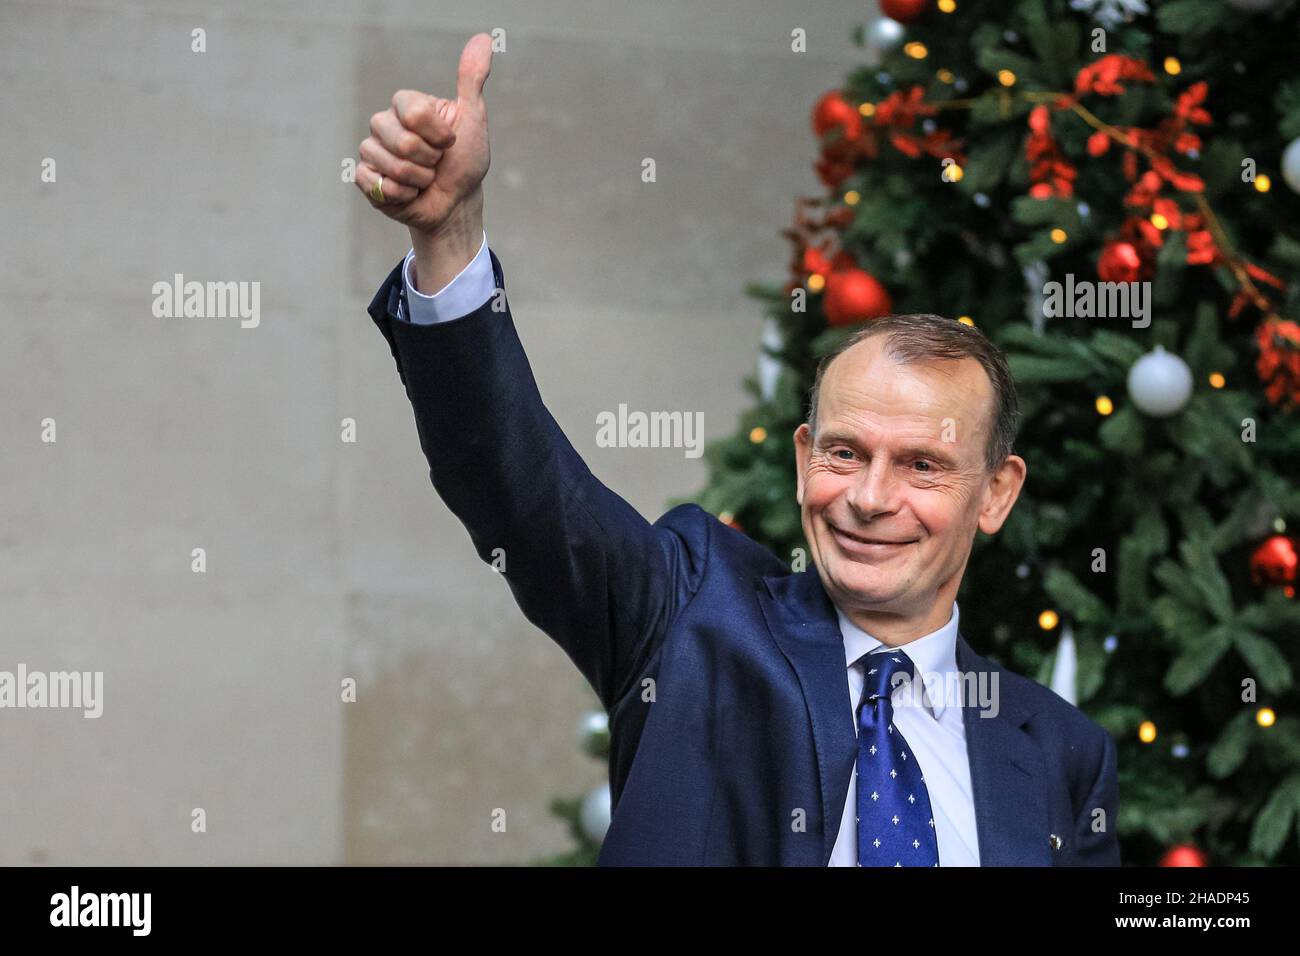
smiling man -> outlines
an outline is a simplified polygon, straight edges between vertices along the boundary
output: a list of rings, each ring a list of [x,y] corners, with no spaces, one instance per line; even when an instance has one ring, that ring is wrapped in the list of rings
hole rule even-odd
[[[1004,357],[976,330],[934,315],[896,316],[875,321],[822,363],[810,399],[810,419],[795,432],[799,504],[815,570],[793,572],[772,553],[695,505],[681,505],[652,524],[590,472],[544,405],[515,329],[500,264],[483,230],[483,179],[490,164],[484,88],[491,62],[491,38],[478,33],[462,51],[455,99],[399,90],[361,145],[356,184],[375,208],[409,228],[412,250],[383,282],[368,310],[395,356],[436,492],[465,525],[481,558],[506,554],[505,578],[524,614],[571,657],[610,714],[612,820],[599,857],[604,865],[800,865],[805,866],[1118,865],[1116,751],[1108,733],[1048,689],[976,654],[959,631],[958,591],[976,531],[998,532],[1027,477],[1025,462],[1011,452],[1019,412]]]
[[[1027,472],[1023,459],[1010,453],[1018,416],[1014,386],[999,352],[975,329],[931,314],[878,319],[822,361],[811,395],[809,420],[795,434],[803,529],[824,586],[837,607],[855,623],[892,646],[907,642],[946,624],[963,575],[976,529],[992,534],[999,530],[1017,497]]]

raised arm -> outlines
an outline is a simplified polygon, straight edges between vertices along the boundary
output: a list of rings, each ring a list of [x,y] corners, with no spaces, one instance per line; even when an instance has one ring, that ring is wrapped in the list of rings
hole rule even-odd
[[[593,476],[544,405],[509,311],[500,262],[490,251],[494,293],[467,314],[426,324],[412,323],[412,301],[398,265],[369,306],[371,316],[388,341],[413,408],[421,444],[435,489],[466,527],[481,559],[504,559],[506,581],[527,617],[558,642],[576,664],[608,709],[633,688],[671,620],[698,586],[711,522],[703,512],[653,524]],[[392,108],[371,118],[371,136],[361,145],[357,184],[373,206],[411,229],[415,292],[446,297],[453,279],[461,283],[483,240],[483,179],[489,164],[483,86],[490,68],[490,37],[481,33],[470,40],[461,56],[456,101],[403,90],[394,97]]]

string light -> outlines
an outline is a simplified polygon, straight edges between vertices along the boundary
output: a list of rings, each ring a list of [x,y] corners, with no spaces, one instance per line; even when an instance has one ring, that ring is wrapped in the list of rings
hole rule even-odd
[[[855,190],[850,190],[844,194],[843,200],[847,205],[852,206],[856,205],[860,200],[860,194]]]
[[[1066,231],[1058,227],[1051,230],[1050,234],[1049,234],[1052,241],[1057,244],[1063,244],[1068,238]]]
[[[1220,372],[1213,372],[1208,376],[1209,383],[1212,387],[1218,389],[1223,388],[1226,382],[1225,378]]]
[[[750,441],[756,444],[762,443],[767,438],[767,430],[761,426],[756,426],[750,431],[749,435]]]
[[[1003,69],[998,72],[997,76],[1000,83],[1004,86],[1009,87],[1015,84],[1016,80],[1015,74],[1011,70]]]
[[[1256,178],[1254,184],[1255,189],[1261,193],[1265,193],[1269,191],[1271,187],[1271,178],[1266,174],[1261,173]]]
[[[1096,398],[1095,403],[1096,410],[1100,415],[1107,416],[1113,413],[1114,407],[1112,400],[1107,395],[1101,395]]]
[[[948,182],[958,182],[964,177],[964,169],[954,162],[945,167],[945,174]]]
[[[1139,727],[1138,734],[1140,740],[1145,743],[1151,743],[1156,739],[1157,733],[1156,727],[1154,723],[1149,721],[1143,721]]]
[[[954,82],[955,78],[954,74],[949,69],[944,68],[937,71],[936,76],[940,81],[946,84],[950,84]]]
[[[918,41],[912,41],[904,45],[903,52],[910,57],[917,59],[924,59],[928,54],[928,50],[924,44]]]
[[[938,0],[937,6],[940,11],[944,13],[953,13],[957,8],[956,0]]]
[[[1049,609],[1041,612],[1038,618],[1038,623],[1041,628],[1045,630],[1050,630],[1056,627],[1059,621],[1059,615],[1053,610]]]
[[[1162,230],[1166,229],[1168,225],[1168,221],[1166,217],[1159,213],[1153,213],[1150,217],[1150,221],[1157,229]]]
[[[864,102],[858,106],[859,114],[865,117],[870,117],[874,116],[875,110],[875,104],[868,102]]]
[[[1169,56],[1164,59],[1164,68],[1167,73],[1172,76],[1178,75],[1181,71],[1181,62],[1175,57]]]
[[[962,315],[957,317],[956,321],[967,326],[974,327],[975,323],[969,315]]]
[[[817,273],[812,273],[809,277],[806,283],[808,290],[815,293],[819,292],[824,288],[825,282],[825,277]]]
[[[1256,720],[1258,725],[1265,728],[1272,727],[1276,721],[1276,715],[1272,708],[1268,707],[1262,707],[1257,711]]]

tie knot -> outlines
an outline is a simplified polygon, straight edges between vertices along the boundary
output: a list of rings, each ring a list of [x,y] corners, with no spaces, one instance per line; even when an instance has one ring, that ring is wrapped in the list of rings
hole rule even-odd
[[[876,651],[864,657],[864,684],[865,700],[874,700],[882,697],[889,698],[893,691],[904,682],[913,679],[915,672],[915,666],[911,659],[901,650]],[[898,677],[900,673],[906,677]]]

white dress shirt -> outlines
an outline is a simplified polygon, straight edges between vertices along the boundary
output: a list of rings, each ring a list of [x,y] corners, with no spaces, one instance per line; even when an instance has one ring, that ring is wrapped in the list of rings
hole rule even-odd
[[[414,257],[414,249],[408,253],[403,265],[403,282],[412,315],[408,316],[399,304],[398,318],[416,324],[432,324],[465,316],[474,311],[490,299],[495,290],[494,276],[484,230],[482,243],[475,257],[449,282],[437,292],[431,295],[419,292],[411,280],[411,270]]]
[[[979,866],[979,854],[968,755],[957,680],[956,647],[959,611],[955,601],[949,621],[935,632],[901,646],[916,666],[915,688],[923,693],[924,706],[914,706],[906,684],[893,691],[894,723],[906,739],[923,771],[935,822],[940,866]],[[485,233],[478,252],[459,274],[435,294],[428,295],[415,290],[410,274],[414,251],[409,252],[403,265],[403,278],[410,315],[399,309],[399,319],[417,324],[433,324],[466,316],[488,301],[496,289]],[[865,683],[861,658],[884,644],[858,627],[837,609],[845,647],[849,704],[856,731],[856,706]],[[840,826],[829,864],[834,867],[858,865],[856,771],[854,767]]]
[[[901,732],[923,772],[935,824],[940,866],[979,866],[978,841],[956,659],[959,610],[955,601],[948,622],[936,631],[898,647],[913,661],[916,669],[913,685],[902,684],[893,691],[894,726]],[[855,717],[864,686],[864,667],[860,658],[885,645],[861,629],[836,608],[845,647],[849,703]],[[829,862],[829,866],[858,866],[856,764],[853,770],[838,834]]]

